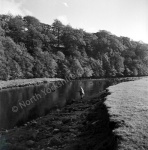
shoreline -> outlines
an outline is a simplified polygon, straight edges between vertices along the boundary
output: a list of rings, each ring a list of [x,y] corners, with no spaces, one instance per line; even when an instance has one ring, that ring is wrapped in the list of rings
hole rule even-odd
[[[104,103],[106,97],[109,93],[106,90],[93,97],[84,99],[82,101],[76,100],[78,101],[73,101],[60,110],[59,109],[51,111],[48,115],[29,122],[23,126],[16,128],[0,132],[0,137],[3,144],[0,145],[2,148],[12,150],[29,150],[27,149],[34,150],[42,150],[40,149],[49,150],[75,150],[80,149],[84,150],[91,149],[110,149],[114,150],[117,146],[117,138],[113,131],[115,127],[115,123],[110,121],[110,119],[106,105]]]
[[[0,81],[0,91],[4,89],[14,88],[17,87],[24,87],[32,85],[38,85],[44,83],[48,83],[57,81],[61,81],[65,79],[57,78],[34,78],[32,79],[20,79],[12,80],[4,81]]]
[[[106,101],[106,96],[110,94],[109,91],[106,90],[102,92],[94,95],[88,98],[84,98],[82,101],[78,100],[72,101],[66,105],[62,109],[51,110],[51,112],[45,116],[36,119],[26,123],[22,126],[13,128],[14,129],[0,131],[0,149],[2,148],[12,150],[44,150],[75,150],[79,149],[85,150],[92,149],[109,149],[116,150],[118,146],[118,143],[120,139],[113,131],[118,127],[118,122],[113,122],[110,118],[109,112],[107,107],[104,102]],[[111,83],[117,84],[121,82],[128,81],[132,79],[135,80],[135,78],[123,78],[124,79],[111,80],[110,79]]]
[[[0,80],[0,91],[4,89],[14,88],[19,87],[24,87],[34,85],[40,85],[40,84],[53,82],[67,80],[60,78],[35,78],[31,79],[20,79],[12,80],[4,81]],[[87,80],[108,80],[121,82],[134,80],[142,78],[146,78],[144,77],[122,77],[124,78],[120,77],[122,78],[107,78],[91,79],[84,78],[80,79],[75,79],[78,80],[82,80],[80,81]],[[75,81],[72,79],[68,80],[71,81]]]

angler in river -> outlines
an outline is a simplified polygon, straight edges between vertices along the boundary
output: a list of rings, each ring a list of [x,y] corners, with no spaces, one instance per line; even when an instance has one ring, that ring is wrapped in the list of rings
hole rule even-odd
[[[81,98],[82,100],[85,94],[84,90],[80,85],[80,92],[79,90]]]

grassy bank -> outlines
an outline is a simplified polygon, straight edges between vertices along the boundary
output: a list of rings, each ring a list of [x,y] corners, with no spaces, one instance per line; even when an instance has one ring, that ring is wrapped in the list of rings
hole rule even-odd
[[[78,149],[83,150],[108,149],[112,149],[112,150],[116,148],[117,141],[116,137],[112,131],[115,127],[114,123],[110,123],[109,116],[106,106],[104,105],[105,97],[108,93],[105,91],[100,97],[100,94],[93,96],[90,98],[86,98],[82,101],[73,101],[60,110],[54,110],[48,115],[33,121],[26,123],[24,126],[7,131],[1,132],[1,142],[0,147],[1,149],[16,150],[29,150],[27,149],[34,150],[76,150]]]

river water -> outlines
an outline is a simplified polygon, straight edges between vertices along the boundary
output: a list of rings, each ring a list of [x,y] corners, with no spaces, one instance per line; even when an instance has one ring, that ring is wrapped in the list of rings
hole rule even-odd
[[[97,94],[105,89],[110,84],[108,80],[84,80],[82,81],[74,81],[64,84],[59,88],[56,88],[56,90],[51,92],[47,91],[47,89],[52,89],[53,85],[52,83],[48,84],[45,84],[37,86],[22,87],[4,90],[0,90],[0,129],[8,129],[12,128],[16,126],[20,126],[26,122],[45,115],[50,112],[52,108],[62,107],[67,103],[74,99],[76,100],[80,99],[80,96],[78,92],[81,84],[82,88],[83,87],[86,94],[86,97],[92,96],[93,94]]]
[[[108,88],[111,93],[111,94],[107,96],[107,99],[105,103],[109,108],[109,113],[111,116],[111,120],[117,122],[119,122],[120,126],[113,131],[122,139],[120,140],[118,149],[121,150],[148,150],[148,78],[144,78],[136,81],[125,82],[112,86]]]

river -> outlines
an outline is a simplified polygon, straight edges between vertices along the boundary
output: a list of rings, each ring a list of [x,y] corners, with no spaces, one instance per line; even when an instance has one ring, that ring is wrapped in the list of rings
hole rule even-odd
[[[80,98],[79,92],[78,91],[80,87],[80,85],[83,87],[86,94],[85,97],[88,97],[94,95],[92,94],[97,94],[102,91],[111,84],[106,80],[83,80],[81,81],[74,81],[64,84],[60,87],[55,90],[56,91],[49,92],[51,88],[52,89],[54,81],[53,83],[49,83],[36,86],[22,87],[3,90],[0,91],[0,129],[10,129],[16,126],[19,126],[29,121],[45,115],[49,113],[53,108],[59,108],[70,102],[71,100],[76,99],[76,100]],[[57,83],[59,82],[54,82]]]
[[[111,86],[108,88],[111,94],[107,97],[107,99],[105,103],[108,107],[109,112],[112,121],[117,122],[119,123],[119,127],[117,127],[114,131],[120,138],[118,146],[118,150],[148,150],[148,78],[144,78],[136,81],[125,82],[115,85]]]

